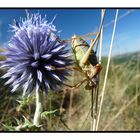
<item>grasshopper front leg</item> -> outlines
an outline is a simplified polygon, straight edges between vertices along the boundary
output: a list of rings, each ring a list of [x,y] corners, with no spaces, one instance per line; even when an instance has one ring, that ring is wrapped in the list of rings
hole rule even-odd
[[[84,82],[88,81],[88,79],[86,78],[76,84],[74,85],[69,85],[64,83],[62,84],[68,87],[68,89],[66,89],[66,91],[72,90],[80,87]],[[80,72],[82,71],[78,68],[80,67],[72,66],[71,66],[63,68],[59,68],[52,66],[50,66],[51,70],[61,71],[62,70],[67,70],[65,69],[70,70],[76,70]],[[63,92],[64,90],[62,90],[58,92]]]

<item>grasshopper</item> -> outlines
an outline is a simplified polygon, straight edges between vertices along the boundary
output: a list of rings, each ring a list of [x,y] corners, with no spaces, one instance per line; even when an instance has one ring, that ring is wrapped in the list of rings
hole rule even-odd
[[[62,68],[58,68],[52,67],[53,70],[62,70],[66,69],[75,70],[80,72],[84,74],[86,78],[84,79],[80,82],[72,86],[64,83],[63,84],[71,88],[72,89],[80,87],[84,82],[87,82],[87,86],[86,84],[85,88],[91,90],[89,89],[96,88],[98,84],[98,80],[97,76],[100,72],[102,68],[103,67],[99,64],[98,63],[97,59],[96,54],[93,50],[93,47],[96,42],[94,41],[92,42],[95,42],[90,44],[92,45],[90,45],[81,37],[74,35],[73,35],[71,43],[72,47],[72,51],[75,59],[76,65],[76,66]],[[97,42],[97,39],[96,40]]]
[[[84,39],[77,37],[75,34],[72,38],[72,46],[73,54],[74,54],[77,66],[77,70],[83,73],[84,73],[85,76],[88,82],[88,83],[85,88],[88,89],[90,89],[97,86],[98,82],[97,76],[100,72],[102,68],[103,67],[99,64],[98,63],[96,55],[92,48],[93,48],[93,47],[92,43],[90,46]]]

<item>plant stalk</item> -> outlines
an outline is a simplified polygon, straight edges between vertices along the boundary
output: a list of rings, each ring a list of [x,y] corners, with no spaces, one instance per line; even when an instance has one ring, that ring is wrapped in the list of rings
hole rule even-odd
[[[100,117],[102,109],[103,101],[105,93],[105,90],[107,82],[108,75],[110,62],[111,58],[112,51],[114,39],[116,28],[118,16],[118,11],[119,11],[117,8],[114,22],[113,32],[112,35],[112,39],[111,40],[109,53],[107,65],[106,70],[104,81],[103,88],[101,94],[101,96],[99,108],[97,119],[95,131],[99,130],[98,129],[99,121],[100,121]]]
[[[41,114],[43,110],[43,92],[39,92],[38,88],[36,91],[36,108],[34,117],[33,124],[38,127],[40,124],[41,118]]]

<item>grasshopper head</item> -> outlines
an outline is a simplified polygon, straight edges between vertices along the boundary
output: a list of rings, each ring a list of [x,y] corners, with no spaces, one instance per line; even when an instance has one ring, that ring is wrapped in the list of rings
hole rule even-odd
[[[77,36],[74,34],[72,37],[72,48],[74,51],[76,47],[80,46],[84,45],[82,46],[87,46],[88,45],[86,41],[84,41],[81,37]]]

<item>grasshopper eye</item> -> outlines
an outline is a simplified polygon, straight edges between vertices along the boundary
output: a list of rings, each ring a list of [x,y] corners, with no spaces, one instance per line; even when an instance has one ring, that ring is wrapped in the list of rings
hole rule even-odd
[[[74,39],[72,39],[71,43],[73,44],[74,43]]]

